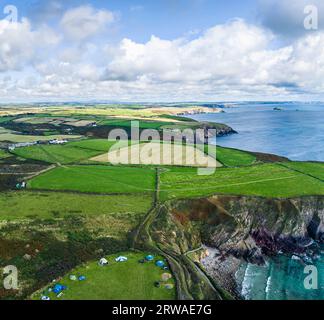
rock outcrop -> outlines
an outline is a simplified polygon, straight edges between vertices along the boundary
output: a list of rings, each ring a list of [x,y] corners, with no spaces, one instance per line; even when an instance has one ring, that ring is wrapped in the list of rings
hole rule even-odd
[[[307,257],[317,254],[320,249],[317,243],[324,243],[324,196],[303,197],[290,199],[270,199],[257,197],[235,196],[215,196],[208,198],[172,201],[161,206],[152,227],[152,236],[156,243],[160,244],[170,252],[180,256],[194,253],[197,261],[204,257],[205,247],[213,248],[213,256],[209,260],[213,265],[206,269],[218,284],[238,298],[237,290],[233,288],[235,269],[244,261],[256,264],[263,264],[267,256],[275,255],[280,252],[286,254],[296,254],[302,257]]]
[[[315,241],[324,242],[324,197],[307,197],[291,199],[268,199],[255,197],[221,196],[214,196],[209,198],[178,201],[170,203],[170,209],[171,219],[186,230],[190,224],[190,228],[196,225],[196,233],[198,232],[202,243],[215,248],[225,253],[244,257],[248,260],[260,257],[264,254],[274,254],[278,251],[302,253]]]

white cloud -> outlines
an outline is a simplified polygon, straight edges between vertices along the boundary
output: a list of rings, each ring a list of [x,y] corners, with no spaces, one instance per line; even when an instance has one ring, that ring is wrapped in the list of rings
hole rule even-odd
[[[79,41],[83,40],[95,35],[99,32],[102,31],[110,24],[115,21],[115,17],[113,13],[107,10],[97,10],[92,7],[87,5],[88,6],[82,6],[68,10],[63,16],[60,22],[62,28],[66,35],[71,39]]]
[[[61,38],[49,28],[44,26],[36,30],[32,29],[29,22],[25,20],[18,24],[16,30],[6,28],[5,22],[0,22],[0,72],[4,73],[0,81],[0,96],[7,99],[54,100],[73,100],[92,99],[152,101],[193,100],[235,100],[239,99],[264,100],[323,98],[324,82],[324,32],[310,33],[291,41],[288,45],[279,48],[274,45],[278,38],[266,28],[246,23],[242,20],[234,20],[211,28],[193,37],[168,40],[154,36],[144,44],[126,38],[115,45],[101,45],[89,38],[100,31],[108,19],[102,19],[105,23],[87,28],[87,37],[72,33],[77,42],[66,41],[55,47]],[[91,11],[90,26],[94,17],[100,13],[89,7],[82,7],[81,12]],[[80,18],[80,8],[69,10],[63,17],[74,12],[71,16]],[[40,54],[46,46],[55,49],[45,57]],[[22,70],[17,74],[13,75],[12,70]]]
[[[187,93],[190,100],[200,97],[213,97],[217,100],[219,96],[228,95],[228,99],[253,95],[258,99],[273,95],[272,99],[289,96],[299,97],[305,93],[320,95],[324,87],[324,33],[319,32],[307,35],[281,48],[273,49],[274,35],[263,28],[248,24],[241,20],[235,20],[228,23],[211,28],[198,38],[190,41],[183,39],[170,41],[152,37],[147,43],[141,44],[125,38],[120,44],[118,50],[112,51],[113,57],[107,68],[104,76],[104,80],[143,84],[143,93],[151,90],[158,91],[163,95],[163,88],[173,88],[183,100]]]
[[[250,56],[259,50],[264,50],[272,37],[271,34],[252,25],[249,25],[240,20],[236,20],[227,24],[217,26],[208,30],[200,37],[194,40],[190,41],[183,39],[179,39],[172,41],[160,39],[154,36],[145,44],[140,44],[128,39],[124,39],[115,53],[112,61],[107,68],[106,78],[114,80],[134,80],[144,76],[148,77],[149,79],[162,81],[198,81],[210,79],[223,79],[227,77],[235,77],[240,76],[237,71],[249,68],[248,64]]]
[[[27,19],[22,19],[22,22],[11,23],[6,20],[0,20],[0,72],[14,70],[18,70],[22,68],[27,64],[30,64],[38,53],[38,49],[42,48],[42,51],[46,51],[47,47],[55,45],[60,41],[60,38],[49,28],[45,26],[38,30],[32,30],[30,23]]]

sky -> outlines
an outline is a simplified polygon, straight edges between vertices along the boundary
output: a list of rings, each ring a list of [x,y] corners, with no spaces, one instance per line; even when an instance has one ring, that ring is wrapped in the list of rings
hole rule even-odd
[[[14,102],[79,101],[160,102],[195,101],[297,101],[324,100],[324,0],[178,0],[78,0],[48,0],[14,1],[0,0],[0,103]],[[305,19],[311,22],[312,30],[304,28]],[[308,5],[312,5],[310,13],[303,12]]]

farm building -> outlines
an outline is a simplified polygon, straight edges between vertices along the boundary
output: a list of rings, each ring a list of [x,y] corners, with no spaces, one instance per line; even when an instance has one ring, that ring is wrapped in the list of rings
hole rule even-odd
[[[17,148],[32,146],[37,144],[39,142],[22,142],[24,143],[19,143],[13,144],[8,147],[8,150],[11,151],[15,150]]]
[[[55,139],[54,140],[50,140],[49,143],[49,144],[60,145],[67,143],[68,141],[64,139],[63,140]]]

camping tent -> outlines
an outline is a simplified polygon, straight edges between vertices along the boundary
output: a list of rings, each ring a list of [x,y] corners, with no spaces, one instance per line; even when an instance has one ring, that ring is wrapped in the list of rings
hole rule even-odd
[[[167,281],[172,278],[172,275],[169,273],[163,273],[161,277],[162,281],[166,282]]]
[[[145,258],[145,260],[149,261],[153,261],[154,260],[154,256],[152,255],[147,255]]]
[[[175,287],[174,286],[173,284],[166,284],[165,287],[166,289],[171,290]]]
[[[99,265],[101,266],[105,266],[109,264],[108,263],[107,259],[103,258],[102,257],[99,261]]]
[[[120,256],[116,258],[115,261],[118,262],[124,262],[128,260],[128,258],[123,256]]]
[[[66,289],[66,287],[60,284],[56,284],[53,289],[52,291],[56,294],[58,294],[62,292],[62,291]]]
[[[164,268],[165,263],[162,261],[160,260],[155,263],[156,265],[157,266],[162,268],[163,266]]]

